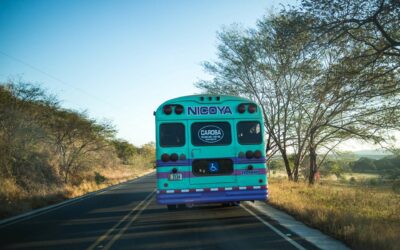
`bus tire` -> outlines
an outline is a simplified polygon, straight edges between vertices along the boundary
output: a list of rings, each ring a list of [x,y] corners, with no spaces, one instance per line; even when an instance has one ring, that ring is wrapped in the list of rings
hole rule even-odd
[[[176,210],[177,209],[177,205],[167,205],[168,210],[173,211],[171,210]]]

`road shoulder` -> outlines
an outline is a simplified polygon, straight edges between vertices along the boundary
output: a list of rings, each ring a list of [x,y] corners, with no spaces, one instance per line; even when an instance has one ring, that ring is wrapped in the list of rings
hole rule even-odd
[[[333,250],[346,250],[350,249],[343,243],[327,235],[326,235],[315,229],[311,228],[300,222],[291,216],[263,202],[257,201],[254,203],[250,202],[246,202],[246,204],[252,207],[261,213],[271,218],[276,221],[281,225],[286,228],[295,233],[309,242],[317,246],[322,249]]]

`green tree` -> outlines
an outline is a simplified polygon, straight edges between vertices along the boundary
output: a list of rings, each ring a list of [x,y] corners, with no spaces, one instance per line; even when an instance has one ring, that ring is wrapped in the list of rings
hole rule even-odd
[[[352,170],[355,172],[363,172],[376,171],[376,166],[374,162],[374,160],[367,158],[363,157],[358,160],[352,163],[351,166]]]
[[[360,48],[362,51],[361,55],[368,58],[400,57],[400,32],[398,28],[400,25],[400,2],[395,0],[356,0],[352,1],[338,0],[301,0],[301,7],[297,10],[306,15],[311,15],[317,18],[313,28],[322,36],[326,36],[330,39],[327,40],[328,44],[337,43],[346,43],[349,45]]]
[[[327,45],[330,41],[330,37],[321,35],[318,30],[312,28],[321,21],[317,17],[307,13],[290,10],[277,15],[270,15],[260,20],[256,29],[243,30],[235,26],[219,33],[218,61],[204,64],[205,70],[214,76],[213,80],[196,83],[198,87],[210,93],[220,93],[242,95],[250,98],[261,105],[265,121],[265,127],[269,137],[267,144],[275,152],[279,152],[282,156],[289,179],[297,180],[299,167],[308,153],[309,165],[309,182],[313,184],[315,173],[328,154],[344,141],[353,138],[379,143],[386,139],[384,132],[398,127],[400,104],[400,100],[397,90],[399,75],[393,61],[377,60],[372,65],[367,59],[355,60],[363,52],[350,41],[351,47],[344,42]],[[288,151],[295,151],[293,166],[289,160]],[[325,156],[318,158],[318,153],[323,149]]]
[[[268,167],[272,170],[281,170],[285,169],[285,167],[283,161],[280,159],[271,159],[269,162],[269,163]]]
[[[329,118],[339,113],[340,119],[332,123],[336,119],[330,119],[328,123],[325,117],[321,117],[320,123],[310,130],[310,182],[312,182],[312,176],[317,168],[314,146],[318,146],[318,138],[315,143],[315,136],[322,133],[335,139],[335,135],[342,135],[337,139],[349,137],[356,137],[377,143],[381,143],[388,140],[387,131],[398,130],[399,119],[400,87],[399,75],[400,59],[399,47],[400,33],[398,29],[400,10],[400,3],[396,1],[349,1],[340,0],[330,1],[320,0],[314,1],[304,0],[299,8],[290,9],[286,14],[312,18],[313,22],[306,28],[307,32],[315,32],[315,42],[322,55],[335,53],[335,57],[330,57],[321,75],[324,79],[313,89],[318,98],[330,101],[338,99],[342,101],[335,101],[333,106],[327,109]]]
[[[243,30],[236,26],[223,30],[218,36],[220,43],[218,47],[218,62],[205,62],[204,69],[215,77],[210,81],[200,81],[195,85],[208,93],[240,95],[252,99],[261,106],[265,122],[264,126],[267,133],[267,149],[271,150],[271,156],[278,152],[282,157],[289,180],[298,180],[298,168],[305,155],[307,142],[301,133],[300,129],[302,121],[302,116],[298,114],[298,107],[294,105],[301,94],[301,88],[310,81],[312,76],[316,74],[315,70],[317,61],[312,52],[312,48],[305,46],[311,41],[310,34],[298,32],[308,20],[299,19],[295,16],[271,15],[259,21],[256,29]],[[294,165],[290,164],[288,152],[291,148],[297,153]],[[293,129],[296,125],[297,130]]]
[[[139,149],[125,140],[119,139],[117,139],[112,141],[115,148],[118,156],[122,161],[123,164],[129,164],[131,163],[131,159],[135,153],[136,154],[137,154]]]

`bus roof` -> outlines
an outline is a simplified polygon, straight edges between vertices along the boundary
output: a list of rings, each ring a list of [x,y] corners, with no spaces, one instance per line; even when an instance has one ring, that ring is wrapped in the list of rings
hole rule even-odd
[[[174,98],[166,101],[159,106],[159,108],[167,104],[172,104],[184,102],[196,102],[200,104],[221,103],[225,101],[235,101],[252,102],[251,100],[241,97],[237,96],[223,95],[214,95],[204,94],[200,94],[198,95],[191,95]],[[211,98],[211,100],[208,99]]]

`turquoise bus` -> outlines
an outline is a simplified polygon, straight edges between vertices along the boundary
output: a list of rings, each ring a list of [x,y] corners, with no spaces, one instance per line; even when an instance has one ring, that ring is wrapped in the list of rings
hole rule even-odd
[[[154,113],[156,125],[156,160],[157,182],[157,200],[159,204],[167,205],[169,209],[173,209],[180,205],[190,205],[202,203],[213,203],[236,204],[241,201],[268,200],[268,193],[263,118],[260,107],[248,99],[232,96],[195,95],[181,97],[169,100],[160,105]]]

